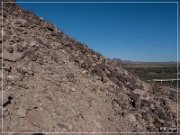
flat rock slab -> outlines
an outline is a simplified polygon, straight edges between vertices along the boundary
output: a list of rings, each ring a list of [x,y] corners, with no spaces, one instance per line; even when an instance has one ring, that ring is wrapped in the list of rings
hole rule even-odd
[[[32,122],[32,124],[37,126],[38,127],[39,127],[45,131],[49,131],[52,130],[53,125],[55,125],[55,123],[52,118],[48,115],[48,113],[42,110],[40,110],[34,109],[36,110],[32,110],[28,112],[26,117],[31,124]]]

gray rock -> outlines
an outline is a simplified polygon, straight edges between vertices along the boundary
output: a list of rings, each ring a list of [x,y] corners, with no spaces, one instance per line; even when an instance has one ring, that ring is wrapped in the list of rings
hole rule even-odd
[[[38,56],[37,54],[31,51],[30,51],[26,53],[27,56],[30,60],[35,61],[37,60]]]

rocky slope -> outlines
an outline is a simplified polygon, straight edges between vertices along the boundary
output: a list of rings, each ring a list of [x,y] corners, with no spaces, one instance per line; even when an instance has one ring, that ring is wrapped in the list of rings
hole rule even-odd
[[[177,122],[176,109],[177,96],[175,91],[163,90],[160,88],[143,82],[133,75],[122,68],[119,62],[108,60],[100,54],[90,49],[85,45],[69,37],[59,30],[52,24],[43,20],[32,13],[22,9],[13,3],[4,3],[3,24],[3,39],[0,40],[3,45],[1,48],[1,80],[4,84],[0,86],[3,91],[3,99],[0,99],[1,105],[3,112],[0,117],[3,118],[3,131],[6,132],[108,132],[162,132],[177,131],[176,126]],[[1,24],[2,27],[2,19]]]

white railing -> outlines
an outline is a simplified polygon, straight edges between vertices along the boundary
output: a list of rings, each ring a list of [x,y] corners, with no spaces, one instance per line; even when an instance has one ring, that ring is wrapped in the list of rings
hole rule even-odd
[[[162,82],[160,83],[165,82],[170,82],[179,81],[180,79],[153,79],[151,80],[147,80],[150,82]]]

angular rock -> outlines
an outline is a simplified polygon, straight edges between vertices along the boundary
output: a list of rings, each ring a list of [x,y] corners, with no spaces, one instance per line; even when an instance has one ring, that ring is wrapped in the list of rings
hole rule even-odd
[[[107,83],[108,81],[106,77],[104,76],[102,76],[102,81],[103,83]]]
[[[134,114],[128,114],[126,117],[129,121],[133,122],[137,122],[135,121],[137,120]]]
[[[10,46],[6,49],[9,53],[13,53],[13,48],[14,47]]]
[[[57,64],[59,61],[57,53],[53,52],[52,56],[52,60],[54,60]]]
[[[8,75],[7,78],[8,81],[16,81],[14,82],[18,81],[21,81],[22,80],[24,76],[21,74],[18,73],[14,75]]]
[[[11,66],[7,64],[8,65],[6,65],[3,67],[1,68],[3,69],[9,72],[10,72],[12,68],[11,67]]]
[[[29,45],[32,47],[33,47],[37,46],[37,42],[36,41],[32,41]]]
[[[66,76],[69,81],[69,82],[73,82],[74,80],[74,74],[72,73],[68,73]]]
[[[3,50],[3,54],[2,53],[0,54],[0,58],[3,58],[4,60],[11,61],[11,62],[15,62],[21,59],[21,58],[23,58],[23,53],[18,53],[18,52],[10,53],[7,51],[6,50]],[[2,56],[2,55],[4,55]]]
[[[63,128],[67,129],[68,127],[65,125],[61,123],[57,123],[57,126],[63,129]]]
[[[26,84],[20,83],[18,86],[25,89],[28,89],[28,86]]]
[[[37,54],[31,51],[30,51],[26,53],[27,56],[30,60],[35,61],[37,60],[38,56]]]
[[[24,48],[23,49],[22,45],[17,45],[17,51],[19,52],[23,52]]]

